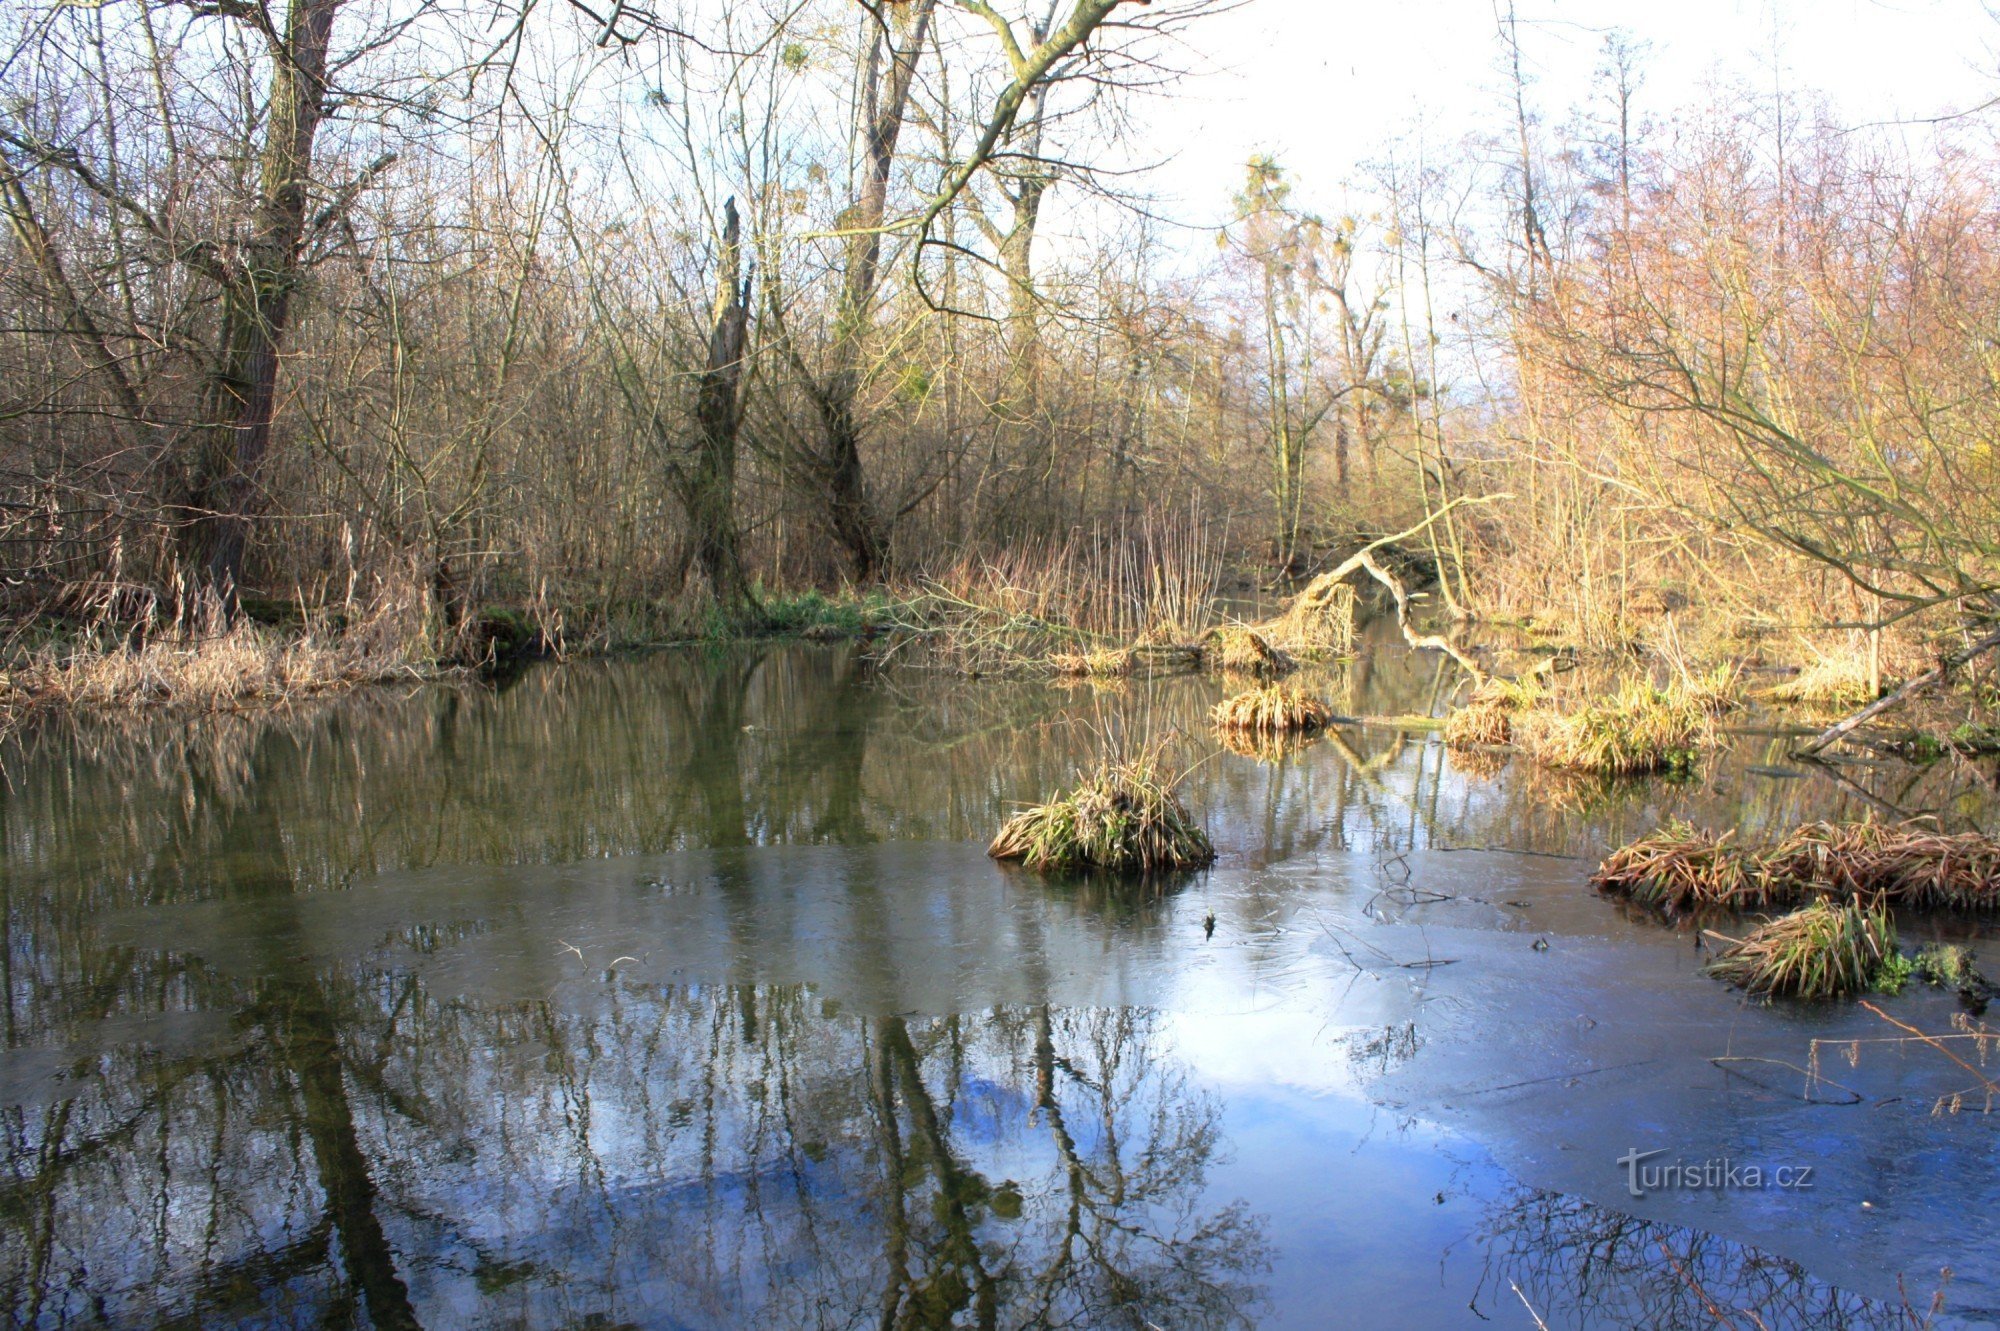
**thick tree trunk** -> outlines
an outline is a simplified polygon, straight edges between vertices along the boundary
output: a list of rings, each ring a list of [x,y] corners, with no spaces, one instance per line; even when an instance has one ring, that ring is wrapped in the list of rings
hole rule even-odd
[[[290,0],[283,33],[275,51],[265,139],[261,153],[259,192],[243,262],[226,289],[218,365],[209,390],[210,421],[190,486],[190,555],[209,587],[234,604],[252,523],[260,508],[259,477],[270,443],[280,357],[298,282],[315,137],[325,114],[325,79],[333,20],[344,0]]]
[[[733,197],[725,205],[725,226],[717,305],[705,366],[698,383],[696,452],[683,495],[694,537],[694,558],[718,603],[733,609],[749,601],[749,589],[742,565],[734,502],[737,454],[741,415],[740,388],[747,340],[750,282],[741,275],[740,221]]]
[[[911,0],[907,21],[911,35],[899,47],[885,28],[876,33],[862,96],[865,116],[864,176],[858,196],[842,221],[849,237],[847,262],[836,315],[830,372],[817,395],[825,446],[816,468],[825,493],[828,517],[857,582],[871,580],[882,572],[887,543],[866,480],[860,454],[860,424],[857,412],[866,354],[866,339],[879,280],[888,186],[898,141],[908,110],[917,62],[927,38],[936,0]],[[886,79],[881,76],[880,62],[885,50],[890,61]]]

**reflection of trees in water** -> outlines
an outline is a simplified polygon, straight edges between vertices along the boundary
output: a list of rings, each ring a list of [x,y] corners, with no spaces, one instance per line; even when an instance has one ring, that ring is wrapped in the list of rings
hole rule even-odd
[[[705,846],[913,839],[984,840],[1010,811],[1065,784],[1100,747],[1099,729],[1184,734],[1191,752],[1213,752],[1206,714],[1220,686],[1192,676],[1135,681],[1123,695],[1083,701],[1038,681],[967,681],[936,672],[874,667],[850,650],[813,647],[690,652],[537,671],[503,693],[453,689],[364,695],[291,716],[94,722],[0,749],[11,794],[0,810],[11,883],[56,883],[94,910],[131,901],[135,879],[161,900],[228,891],[231,825],[242,810],[256,811],[287,840],[300,887],[331,888],[376,873],[437,863],[543,863]],[[1867,810],[1863,796],[1825,779],[1777,780],[1743,770],[1775,761],[1768,741],[1746,737],[1698,783],[1578,782],[1515,761],[1495,775],[1446,756],[1434,739],[1382,729],[1339,728],[1323,742],[1271,764],[1224,754],[1196,765],[1187,788],[1226,855],[1259,864],[1325,851],[1395,852],[1440,842],[1570,852],[1643,831],[1662,814],[1757,830]],[[1421,712],[1446,683],[1434,660],[1388,651],[1308,672],[1301,681],[1345,711]],[[1966,781],[1946,763],[1927,770],[1862,771],[1854,778],[1903,808],[1946,809]]]
[[[281,1324],[461,1322],[470,1314],[536,1327],[629,1321],[693,1325],[939,1326],[1231,1326],[1247,1321],[1267,1252],[1259,1221],[1205,1198],[1205,1174],[1218,1148],[1218,1105],[1188,1084],[1144,1012],[1034,1008],[939,1019],[847,1015],[797,986],[645,990],[605,984],[571,1007],[546,1002],[491,1009],[430,999],[419,982],[372,972],[329,977],[277,972],[246,993],[234,1031],[197,1056],[117,1052],[75,1063],[58,1100],[7,1110],[0,1307],[20,1323],[268,1318]]]
[[[1913,1310],[1873,1301],[1819,1282],[1791,1262],[1698,1230],[1632,1217],[1566,1194],[1517,1187],[1488,1209],[1478,1241],[1484,1261],[1473,1307],[1510,1319],[1524,1296],[1549,1327],[1624,1326],[1691,1328],[1759,1327],[1771,1330],[1842,1331],[1925,1325],[1928,1296]]]

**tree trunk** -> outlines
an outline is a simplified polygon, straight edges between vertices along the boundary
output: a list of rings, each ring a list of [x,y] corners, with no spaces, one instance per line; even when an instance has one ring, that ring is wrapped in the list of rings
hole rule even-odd
[[[732,610],[750,600],[742,561],[734,504],[736,467],[741,413],[740,388],[747,340],[750,281],[741,275],[740,221],[733,197],[725,203],[725,225],[717,305],[704,369],[697,384],[697,446],[684,497],[693,534],[695,560],[718,603]]]
[[[242,268],[232,275],[225,296],[218,365],[207,394],[211,421],[189,490],[193,515],[189,552],[209,587],[233,605],[238,591],[251,523],[260,508],[259,475],[269,448],[280,356],[299,279],[306,224],[306,186],[312,170],[314,141],[325,114],[325,80],[332,25],[343,0],[289,0],[284,29],[275,51],[258,196]]]
[[[917,65],[937,0],[913,0],[908,7],[909,39],[899,47],[885,27],[878,29],[870,52],[862,99],[865,113],[864,176],[860,192],[842,222],[849,234],[847,262],[836,315],[830,372],[816,396],[825,440],[823,454],[816,461],[831,524],[857,581],[870,581],[882,571],[887,545],[866,481],[860,455],[860,424],[857,414],[866,350],[866,338],[879,278],[888,186],[898,141],[907,113]],[[886,50],[890,66],[885,84],[879,66]]]

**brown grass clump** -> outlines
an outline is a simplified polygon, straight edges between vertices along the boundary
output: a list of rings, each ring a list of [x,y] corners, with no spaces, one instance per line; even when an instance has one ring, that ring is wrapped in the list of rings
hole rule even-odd
[[[1105,762],[1064,795],[1009,818],[989,846],[989,855],[1042,871],[1089,870],[1144,874],[1206,868],[1216,859],[1212,841],[1178,798],[1175,779],[1166,776],[1155,753],[1120,763]]]
[[[1574,705],[1565,704],[1538,673],[1511,680],[1495,677],[1482,682],[1464,705],[1453,711],[1445,724],[1445,744],[1458,749],[1516,743],[1546,766],[1605,775],[1627,775],[1691,770],[1701,749],[1714,740],[1714,718],[1738,704],[1737,673],[1731,666],[1702,675],[1682,671],[1663,688],[1642,679],[1621,681],[1613,693]]]
[[[1592,885],[1672,913],[1700,908],[1759,909],[1785,906],[1816,897],[1841,902],[1875,900],[1929,909],[1992,910],[2000,907],[2000,841],[1975,833],[1945,834],[1917,824],[1812,822],[1798,827],[1768,849],[1756,853],[1729,844],[1728,839],[1673,823],[1611,854],[1593,875]]]
[[[1675,915],[1706,909],[1763,909],[1773,904],[1766,879],[1757,871],[1751,857],[1731,842],[1733,831],[1717,835],[1677,820],[1615,851],[1603,861],[1590,879],[1593,887]]]
[[[1211,720],[1219,730],[1272,735],[1313,732],[1323,728],[1331,722],[1334,713],[1324,702],[1295,688],[1272,684],[1236,694],[1215,705],[1211,712]]]
[[[1494,676],[1480,683],[1466,703],[1449,714],[1444,729],[1444,742],[1452,748],[1463,749],[1479,746],[1498,746],[1513,742],[1515,716],[1540,704],[1546,697],[1546,688],[1534,677],[1512,680]]]
[[[1049,663],[1058,675],[1073,677],[1121,677],[1132,673],[1135,663],[1135,654],[1130,648],[1117,648],[1075,653],[1054,653],[1049,658]]]
[[[141,641],[45,649],[0,674],[0,709],[16,717],[41,708],[94,709],[122,707],[170,707],[209,711],[268,704],[368,683],[436,676],[437,661],[419,616],[402,614],[382,608],[341,633],[287,632],[243,621],[224,628],[214,616],[200,624],[176,625]]]
[[[1773,701],[1839,709],[1859,708],[1879,696],[1876,674],[1864,652],[1856,651],[1818,657],[1795,676],[1766,691],[1764,696]]]
[[[1318,656],[1351,654],[1355,642],[1357,594],[1351,581],[1322,576],[1297,595],[1281,614],[1260,625],[1262,636],[1288,649]]]
[[[1760,996],[1824,999],[1859,993],[1879,986],[1898,988],[1908,965],[1899,965],[1894,927],[1885,908],[1819,901],[1759,926],[1743,939],[1730,942],[1707,967],[1708,973]]]
[[[1292,667],[1291,661],[1282,653],[1275,649],[1263,635],[1251,629],[1239,626],[1226,626],[1212,631],[1206,640],[1204,658],[1209,665],[1223,670],[1243,673],[1262,678],[1271,678],[1288,672]]]
[[[1877,897],[1915,907],[1990,910],[2000,905],[2000,842],[1977,833],[1945,834],[1920,824],[1838,823],[1819,821],[1797,827],[1761,859],[1764,871],[1776,879],[1802,885],[1805,891],[1842,898]]]

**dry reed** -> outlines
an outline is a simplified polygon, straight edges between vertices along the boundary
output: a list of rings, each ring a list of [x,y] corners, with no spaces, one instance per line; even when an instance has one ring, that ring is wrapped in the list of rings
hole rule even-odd
[[[149,635],[116,642],[45,647],[0,674],[0,712],[13,720],[37,710],[169,707],[209,711],[273,703],[368,683],[435,677],[441,670],[427,630],[428,605],[385,598],[342,631],[285,632],[241,620],[229,624],[216,604],[200,606]]]
[[[1219,703],[1211,711],[1211,720],[1219,730],[1271,735],[1306,733],[1322,729],[1332,721],[1334,713],[1324,702],[1295,688],[1277,684],[1271,684],[1233,695]]]
[[[1753,852],[1731,844],[1728,839],[1673,823],[1612,853],[1591,878],[1594,886],[1676,914],[1700,908],[1759,909],[1785,906],[1816,897],[1845,902],[1876,900],[1923,909],[1991,910],[2000,905],[2000,841],[1974,832],[1947,834],[1914,824],[1820,822],[1801,825],[1765,851]]]

